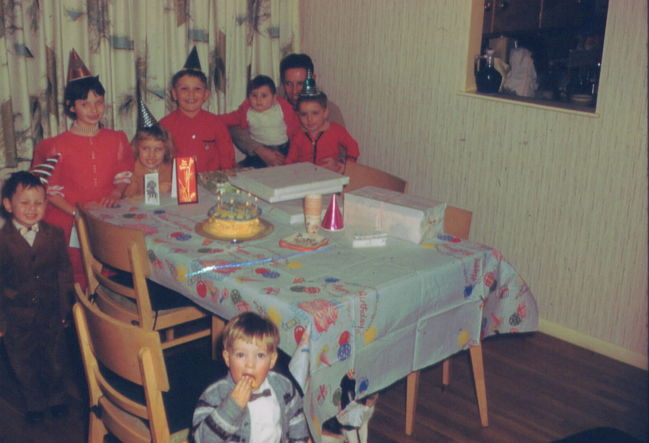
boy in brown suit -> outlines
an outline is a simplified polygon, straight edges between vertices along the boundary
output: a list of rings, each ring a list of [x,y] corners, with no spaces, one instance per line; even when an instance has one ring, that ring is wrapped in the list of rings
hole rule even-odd
[[[25,417],[27,422],[31,424],[43,421],[45,410],[49,408],[54,417],[60,417],[66,414],[64,380],[65,345],[64,330],[67,324],[72,284],[72,274],[64,235],[61,229],[42,221],[47,203],[44,187],[39,178],[25,170],[11,175],[2,188],[2,207],[6,222],[0,230],[0,335],[3,339],[9,361],[14,371],[25,399],[27,410]]]

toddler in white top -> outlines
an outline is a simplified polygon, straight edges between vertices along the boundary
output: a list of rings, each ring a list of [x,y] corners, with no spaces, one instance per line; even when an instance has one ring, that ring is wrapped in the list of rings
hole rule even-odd
[[[275,83],[270,77],[263,75],[258,75],[248,83],[247,92],[247,97],[242,103],[237,110],[230,113],[219,115],[226,126],[237,126],[248,129],[252,139],[268,148],[276,150],[286,155],[288,151],[288,144],[290,140],[300,129],[300,124],[294,109],[290,103],[284,99],[277,96]],[[253,164],[241,166],[265,167],[262,161],[260,165]]]

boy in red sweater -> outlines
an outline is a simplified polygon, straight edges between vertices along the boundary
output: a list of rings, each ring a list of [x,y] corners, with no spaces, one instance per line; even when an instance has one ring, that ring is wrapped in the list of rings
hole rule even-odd
[[[190,156],[196,158],[197,172],[231,169],[235,163],[234,149],[230,135],[226,127],[218,116],[202,109],[209,96],[209,91],[207,87],[207,79],[201,68],[197,53],[194,46],[183,68],[172,77],[172,96],[179,108],[160,120],[160,124],[171,134],[176,150],[176,157],[183,157]]]
[[[301,162],[311,162],[339,173],[344,172],[344,165],[347,160],[356,161],[360,154],[358,144],[351,136],[343,126],[328,121],[327,96],[322,92],[312,95],[300,95],[296,108],[303,129],[291,140],[288,154],[286,158],[286,164]]]

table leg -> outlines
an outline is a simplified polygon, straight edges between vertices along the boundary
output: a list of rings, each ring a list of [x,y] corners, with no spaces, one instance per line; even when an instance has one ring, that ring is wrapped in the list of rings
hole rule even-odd
[[[442,364],[442,388],[443,392],[450,384],[451,372],[451,359],[450,357],[446,359],[445,359]]]
[[[406,408],[405,431],[405,435],[409,436],[413,433],[414,418],[416,410],[417,397],[420,371],[413,371],[407,377],[407,387]]]
[[[481,424],[484,428],[488,426],[488,421],[487,398],[485,381],[482,350],[481,344],[476,346],[470,346],[469,350],[472,368],[473,372],[474,382],[478,404]]]

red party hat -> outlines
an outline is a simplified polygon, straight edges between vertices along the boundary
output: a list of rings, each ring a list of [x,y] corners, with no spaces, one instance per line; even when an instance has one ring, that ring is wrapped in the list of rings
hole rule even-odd
[[[67,81],[68,82],[88,77],[92,77],[92,73],[90,71],[86,66],[76,51],[73,48],[70,52],[69,59]]]
[[[335,231],[342,230],[344,226],[343,221],[343,217],[339,207],[338,198],[337,194],[332,194],[332,197],[321,223],[323,229],[331,231]]]

